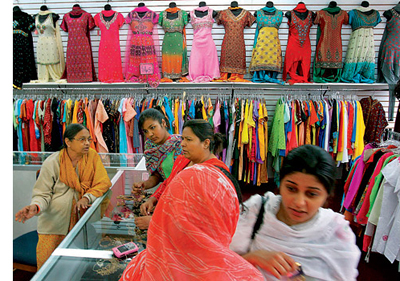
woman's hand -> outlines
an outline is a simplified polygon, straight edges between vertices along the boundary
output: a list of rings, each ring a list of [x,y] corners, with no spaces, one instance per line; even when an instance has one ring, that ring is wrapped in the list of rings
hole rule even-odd
[[[15,220],[23,223],[34,216],[38,213],[38,209],[36,205],[34,204],[26,206],[19,211],[17,213],[15,216]]]
[[[148,229],[150,221],[151,221],[152,216],[145,216],[141,217],[137,217],[135,218],[135,222],[136,226],[140,229]]]
[[[153,209],[156,203],[157,199],[154,197],[150,197],[147,201],[142,204],[141,203],[140,210],[141,214],[145,216],[150,215],[150,213]]]
[[[143,181],[139,182],[137,182],[132,185],[132,188],[131,193],[134,194],[139,194],[143,192],[146,188],[145,187],[145,182]]]
[[[76,207],[78,211],[79,212],[82,208],[83,210],[88,208],[89,203],[89,199],[85,197],[83,197],[77,202]]]
[[[284,276],[297,270],[297,266],[294,260],[289,256],[282,252],[269,251],[265,250],[259,250],[257,251],[251,252],[244,255],[242,257],[251,263],[255,266],[259,266],[262,269],[268,272],[280,280]]]

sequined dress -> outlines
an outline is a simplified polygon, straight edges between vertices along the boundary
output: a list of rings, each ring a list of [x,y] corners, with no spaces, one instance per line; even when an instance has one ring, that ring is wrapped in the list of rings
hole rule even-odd
[[[249,68],[249,72],[254,73],[252,80],[254,82],[270,82],[281,83],[276,78],[278,74],[282,72],[282,54],[280,41],[278,33],[279,28],[282,22],[283,14],[281,10],[275,10],[274,15],[265,14],[263,10],[259,10],[256,15],[257,25],[256,33],[253,46],[252,56]]]
[[[94,19],[95,23],[101,30],[101,36],[99,48],[98,71],[99,81],[108,83],[119,82],[123,82],[122,66],[119,35],[119,30],[123,25],[125,20],[122,14],[112,10],[103,11],[95,15]],[[107,22],[104,17],[113,17]]]
[[[188,74],[188,63],[189,65],[187,54],[186,40],[184,32],[184,28],[188,23],[188,19],[187,12],[179,9],[177,19],[167,19],[167,11],[161,11],[159,18],[159,25],[164,29],[165,33],[163,40],[162,47],[162,76],[171,79],[177,79]]]
[[[197,10],[208,11],[207,15],[201,18],[197,17],[194,10],[190,12],[190,23],[192,24],[194,32],[192,47],[189,62],[189,72],[188,79],[194,82],[210,82],[212,79],[221,77],[220,76],[218,57],[216,47],[212,37],[212,28],[214,20],[212,16],[213,10],[208,7],[202,7]]]
[[[134,82],[145,83],[148,81],[151,87],[158,87],[160,80],[160,73],[153,37],[153,26],[158,23],[158,15],[154,12],[146,8],[143,8],[145,14],[141,18],[137,12],[142,12],[142,9],[138,8],[128,14],[125,19],[125,23],[129,24],[129,33],[127,43],[124,66],[123,72],[125,77],[125,82]],[[145,75],[140,73],[140,64],[143,63],[152,64],[154,69],[153,74]]]
[[[14,88],[21,88],[23,82],[28,82],[37,79],[37,74],[34,57],[34,53],[32,36],[31,32],[35,29],[35,25],[34,20],[28,13],[22,12],[14,12],[13,15],[13,84]]]
[[[368,15],[357,9],[349,11],[349,23],[353,29],[347,50],[341,79],[343,82],[364,83],[375,83],[375,58],[374,37],[374,33],[373,29],[377,24],[381,22],[381,19],[378,11],[374,11]]]
[[[312,24],[312,12],[308,10],[308,15],[303,21],[298,17],[294,11],[291,11],[291,20],[289,23],[289,37],[286,51],[283,74],[283,80],[286,81],[289,74],[290,80],[288,81],[290,84],[297,83],[305,83],[309,82],[310,78],[311,50],[311,45],[309,35]]]
[[[64,15],[62,23],[60,27],[66,32],[68,32],[68,42],[66,56],[66,66],[63,78],[66,78],[68,83],[92,82],[97,80],[93,60],[90,36],[89,31],[93,29],[95,25],[92,15],[82,10],[80,17],[74,17],[71,12]],[[72,12],[76,11],[75,8]]]

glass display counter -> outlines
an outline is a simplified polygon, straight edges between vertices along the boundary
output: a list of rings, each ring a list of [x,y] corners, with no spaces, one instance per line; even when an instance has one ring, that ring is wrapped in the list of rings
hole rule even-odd
[[[134,182],[138,181],[147,180],[148,174],[144,165],[144,157],[134,168],[130,170],[120,169],[112,179],[112,186],[108,192],[94,202],[51,256],[31,280],[119,280],[123,272],[127,265],[134,256],[121,259],[114,257],[112,252],[112,248],[131,241],[137,244],[139,248],[139,252],[146,248],[146,244],[147,238],[146,231],[142,231],[135,226],[134,219],[139,213],[139,203],[134,201],[121,199],[121,195],[130,195],[131,187]]]

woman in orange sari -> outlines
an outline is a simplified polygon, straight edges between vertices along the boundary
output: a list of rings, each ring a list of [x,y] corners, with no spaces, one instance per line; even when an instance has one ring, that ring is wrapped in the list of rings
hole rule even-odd
[[[240,192],[226,173],[228,169],[224,163],[216,158],[214,151],[220,148],[222,139],[218,135],[214,135],[211,125],[204,120],[197,119],[188,121],[184,125],[182,135],[182,149],[185,160],[181,155],[177,158],[167,184],[159,200],[148,229],[147,249],[143,251],[129,263],[120,280],[247,280],[263,280],[259,271],[241,257],[229,249],[229,245],[235,230],[239,215]]]
[[[31,204],[21,209],[16,215],[16,221],[24,222],[36,215],[38,216],[38,223],[37,230],[39,238],[37,246],[37,268],[39,269],[50,256],[78,221],[78,213],[82,214],[95,199],[103,195],[111,186],[111,182],[101,161],[100,157],[94,149],[90,148],[90,144],[92,140],[88,129],[81,124],[69,124],[64,133],[63,140],[63,148],[59,151],[52,154],[44,161],[38,178],[34,186]]]

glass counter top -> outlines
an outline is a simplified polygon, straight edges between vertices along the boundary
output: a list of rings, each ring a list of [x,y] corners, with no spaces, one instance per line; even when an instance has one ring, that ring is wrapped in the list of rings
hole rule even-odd
[[[146,248],[147,236],[146,232],[137,228],[134,222],[134,218],[139,215],[139,209],[140,203],[135,201],[120,199],[124,195],[130,195],[132,183],[147,179],[148,173],[141,165],[137,165],[134,170],[119,170],[112,180],[112,186],[108,192],[94,202],[46,262],[35,275],[31,280],[112,280],[118,280],[129,262],[135,255],[128,256],[128,258],[118,259],[112,254],[112,248],[129,242],[133,242],[139,246],[139,253]]]
[[[103,164],[106,168],[110,167],[119,168],[130,168],[132,169],[136,167],[142,158],[143,158],[144,154],[140,153],[97,153],[99,154]],[[13,151],[13,166],[27,166],[34,165],[41,166],[44,160],[55,152],[33,152]]]

